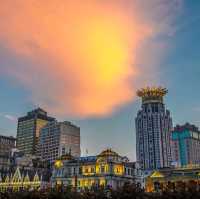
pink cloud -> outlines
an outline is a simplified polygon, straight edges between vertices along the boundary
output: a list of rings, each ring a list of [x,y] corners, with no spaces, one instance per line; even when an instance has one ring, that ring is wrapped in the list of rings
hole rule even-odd
[[[0,69],[0,73],[8,75],[31,91],[31,99],[34,104],[37,104],[58,115],[64,116],[69,115],[82,117],[106,115],[113,112],[114,109],[135,99],[135,91],[137,87],[145,82],[148,82],[148,78],[141,78],[142,74],[154,71],[155,68],[150,65],[160,59],[154,53],[148,52],[148,47],[153,49],[155,42],[147,42],[161,34],[170,35],[173,29],[171,23],[182,1],[173,0],[169,1],[162,0],[142,1],[119,0],[115,1],[85,0],[63,1],[65,0],[57,1],[50,0],[46,1],[24,0],[19,1],[7,0],[2,0],[0,10],[0,43],[21,60],[26,60],[26,65],[22,64],[17,66],[13,65],[5,68],[3,65]],[[165,45],[159,45],[160,55],[166,50]],[[148,67],[148,59],[151,62]]]

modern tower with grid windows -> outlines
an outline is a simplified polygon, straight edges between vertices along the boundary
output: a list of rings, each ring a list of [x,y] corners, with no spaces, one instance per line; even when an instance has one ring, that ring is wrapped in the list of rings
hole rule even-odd
[[[55,120],[46,124],[42,129],[41,127],[40,133],[38,147],[38,156],[40,156],[42,160],[51,162],[52,163],[57,159],[64,155],[69,154],[75,157],[80,157],[81,152],[80,147],[80,127],[75,126],[75,125],[70,122],[66,121],[62,122],[59,122]]]
[[[172,129],[172,120],[170,115],[170,111],[165,109],[165,105],[163,101],[163,97],[169,92],[164,88],[159,87],[155,88],[151,88],[147,87],[137,91],[137,95],[142,98],[142,103],[141,110],[138,111],[137,116],[135,120],[136,128],[136,146],[137,160],[140,164],[141,168],[144,170],[152,170],[160,168],[169,167],[171,164],[171,153],[170,140],[170,136]]]
[[[35,109],[35,110],[28,112],[26,116],[18,118],[17,137],[17,148],[22,152],[25,154],[30,154],[35,155],[38,149],[38,142],[40,131],[40,129],[48,123],[48,122],[56,120],[53,118],[48,116],[47,113],[47,112],[40,108]]]

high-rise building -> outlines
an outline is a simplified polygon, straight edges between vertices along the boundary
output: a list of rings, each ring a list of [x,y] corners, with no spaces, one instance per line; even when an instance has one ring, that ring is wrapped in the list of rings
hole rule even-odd
[[[71,154],[72,156],[79,157],[80,155],[80,128],[67,121],[63,122],[51,121],[53,122],[50,122],[42,128],[40,132],[39,143],[39,147],[38,154],[42,159],[43,160],[53,162],[59,157],[66,154]]]
[[[180,126],[181,125],[177,125],[174,129],[172,133],[172,158],[174,162],[178,166],[198,165],[200,164],[200,132],[198,128],[194,125],[192,125],[188,123],[185,123],[187,124]]]
[[[40,129],[44,126],[50,121],[56,120],[54,118],[47,116],[47,112],[46,112],[40,108],[39,108],[27,113],[27,115],[18,119],[17,138],[17,148],[25,154],[35,154],[37,150],[38,139],[39,137]]]
[[[142,98],[142,103],[141,110],[139,110],[135,121],[136,127],[136,146],[137,160],[141,166],[145,170],[151,170],[165,167],[169,167],[171,164],[171,157],[170,138],[170,134],[172,130],[172,121],[169,110],[166,110],[164,105],[163,98],[166,95],[167,91],[165,88],[157,87],[159,88],[151,88],[147,87],[142,89],[137,92],[137,95]]]
[[[15,148],[16,144],[16,139],[14,137],[10,136],[11,137],[0,135],[0,169],[5,168],[3,169],[9,168],[10,162],[10,160],[12,148]]]

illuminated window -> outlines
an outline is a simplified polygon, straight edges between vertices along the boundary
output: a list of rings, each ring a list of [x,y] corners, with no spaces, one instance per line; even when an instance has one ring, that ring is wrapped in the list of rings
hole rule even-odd
[[[95,171],[94,167],[91,168],[91,173],[94,173]]]

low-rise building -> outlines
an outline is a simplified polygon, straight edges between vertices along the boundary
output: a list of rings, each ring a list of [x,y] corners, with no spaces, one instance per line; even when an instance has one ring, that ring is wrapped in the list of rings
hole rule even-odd
[[[183,168],[181,167],[179,168],[167,168],[156,170],[155,170],[145,178],[145,188],[147,192],[161,191],[168,190],[178,190],[184,187],[186,188],[190,186],[190,184],[196,185],[200,190],[200,167],[187,167]]]
[[[31,190],[35,190],[46,189],[49,187],[50,177],[50,173],[45,169],[37,169],[39,168],[26,169],[17,167],[15,170],[11,170],[2,172],[0,174],[0,192],[14,191],[18,191],[27,190],[27,191]]]
[[[24,155],[23,153],[17,150],[13,150],[11,159],[11,163],[9,167],[6,169],[0,169],[0,192],[15,191],[28,190],[26,191],[31,190],[35,189],[35,190],[48,188],[50,184],[50,178],[52,174],[52,171],[48,165],[43,164],[44,162],[42,161],[37,157],[33,155],[27,154]]]
[[[8,169],[10,165],[10,160],[12,148],[14,148],[16,144],[16,139],[14,137],[10,136],[11,137],[0,135],[0,169]]]
[[[115,189],[122,186],[126,183],[135,183],[135,179],[139,179],[135,171],[135,167],[133,163],[130,163],[127,157],[123,157],[118,154],[110,149],[107,149],[96,156],[92,156],[86,157],[75,158],[70,155],[66,155],[60,159],[55,162],[55,163],[51,180],[52,187],[61,186],[72,186],[78,190],[86,188],[98,187],[100,186],[107,187],[111,187]]]

